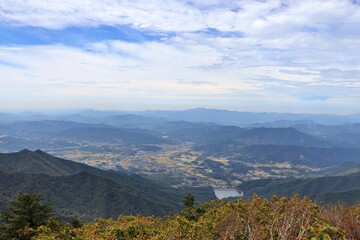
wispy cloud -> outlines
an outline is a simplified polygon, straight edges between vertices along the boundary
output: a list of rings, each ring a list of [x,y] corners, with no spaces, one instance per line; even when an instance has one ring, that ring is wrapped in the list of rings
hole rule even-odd
[[[209,85],[210,86],[217,86],[218,84],[217,82],[201,81],[192,80],[180,79],[176,79],[178,84],[192,85],[199,86]]]
[[[332,29],[340,24],[352,23],[358,23],[359,17],[358,5],[352,1],[344,0],[335,0],[323,1],[319,0],[289,1],[272,0],[262,1],[245,0],[241,1],[208,1],[204,2],[196,1],[162,0],[145,2],[137,0],[119,1],[114,0],[98,1],[87,0],[79,1],[64,0],[55,2],[50,0],[39,0],[35,1],[18,0],[14,1],[1,1],[0,5],[1,17],[3,22],[16,25],[42,27],[56,29],[72,26],[124,25],[129,25],[138,28],[161,31],[196,31],[211,28],[221,31],[242,31],[248,34],[275,35],[285,32],[289,34],[300,31],[324,31],[331,30],[328,24],[332,23]],[[271,29],[274,25],[278,28]]]
[[[360,6],[357,2],[348,0],[307,0],[301,1],[285,0],[197,1],[166,0],[142,1],[119,1],[115,0],[97,1],[88,0],[78,1],[22,0],[8,1],[0,1],[0,82],[2,86],[0,99],[4,102],[14,102],[14,96],[26,95],[30,99],[45,96],[59,103],[66,102],[67,106],[75,98],[85,106],[94,96],[104,99],[105,103],[124,101],[136,102],[139,106],[145,102],[161,107],[163,99],[183,99],[179,101],[194,107],[205,103],[224,108],[236,106],[240,101],[253,102],[250,110],[257,104],[257,109],[279,111],[296,111],[296,106],[306,107],[310,111],[317,111],[322,108],[329,110],[330,104],[337,106],[334,111],[341,111],[340,106],[355,112],[360,110],[358,104],[360,97],[356,92],[360,90]],[[39,101],[31,101],[27,104],[39,104]],[[21,91],[25,86],[32,91]],[[194,99],[204,99],[203,103]]]

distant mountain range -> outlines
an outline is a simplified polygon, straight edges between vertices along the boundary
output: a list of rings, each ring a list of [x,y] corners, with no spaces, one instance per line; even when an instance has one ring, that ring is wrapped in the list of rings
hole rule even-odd
[[[327,167],[337,165],[346,162],[360,162],[360,149],[343,148],[333,147],[329,148],[296,146],[292,145],[269,145],[271,144],[263,145],[246,145],[230,140],[223,142],[204,146],[198,146],[196,149],[204,152],[210,155],[227,156],[231,156],[232,161],[240,161],[254,163],[260,163],[264,164],[269,163],[285,163],[285,162],[297,165],[301,165],[315,167]]]
[[[25,150],[15,153],[10,153],[0,154],[0,207],[4,208],[9,200],[19,191],[30,192],[38,192],[42,193],[46,200],[53,204],[57,213],[67,217],[75,217],[85,220],[90,220],[98,217],[107,218],[111,217],[115,218],[122,214],[126,214],[163,215],[181,208],[181,200],[188,192],[192,192],[198,197],[199,201],[214,199],[215,196],[211,188],[175,189],[140,177],[136,175],[130,175],[123,173],[111,171],[105,171],[79,163],[54,157],[40,150],[34,151]]]
[[[181,180],[187,183],[196,176],[229,183],[238,181],[247,176],[252,180],[255,171],[262,171],[273,176],[279,176],[275,164],[288,163],[299,166],[297,176],[334,176],[322,178],[270,180],[260,180],[253,182],[246,182],[239,187],[248,195],[255,192],[268,198],[271,194],[288,195],[295,193],[307,195],[325,202],[331,202],[343,200],[351,203],[360,198],[359,194],[360,190],[355,184],[359,181],[360,157],[360,115],[339,116],[335,115],[275,113],[256,113],[209,109],[192,109],[181,111],[99,111],[91,110],[68,113],[45,114],[33,113],[9,114],[0,112],[0,151],[7,152],[18,151],[25,148],[33,150],[40,149],[53,152],[62,153],[82,151],[89,154],[102,152],[125,154],[118,158],[138,153],[142,157],[148,159],[174,151],[171,160],[179,173],[184,156],[192,160],[184,164],[187,171],[196,169],[194,176],[180,174]],[[38,191],[54,204],[56,212],[68,217],[74,216],[86,220],[102,217],[116,217],[122,213],[129,214],[162,215],[182,208],[181,199],[189,192],[195,193],[200,201],[216,198],[211,188],[197,188],[175,189],[161,183],[148,180],[136,175],[129,175],[125,172],[105,171],[82,164],[54,157],[40,150],[32,151],[24,150],[16,153],[0,154],[0,209],[5,209],[7,202],[19,191]],[[167,164],[152,166],[150,161],[147,166],[136,163],[128,168],[140,174],[143,168],[156,169],[160,174],[154,178],[171,175]],[[284,170],[280,176],[296,176],[288,173]],[[173,149],[176,145],[177,155]]]
[[[178,142],[194,142],[194,150],[203,152],[208,155],[217,155],[248,162],[286,162],[297,164],[322,167],[349,161],[356,162],[360,161],[360,153],[357,147],[360,142],[360,124],[349,124],[336,126],[326,125],[298,125],[287,128],[267,128],[263,127],[253,128],[243,128],[235,126],[225,126],[208,123],[194,123],[182,121],[166,122],[154,122],[148,125],[147,129],[141,128],[121,128],[102,123],[93,124],[64,121],[36,121],[22,122],[0,125],[0,151],[17,151],[24,148],[35,149],[41,148],[49,150],[60,148],[79,147],[82,142],[89,142],[105,144],[109,143],[114,144],[135,145],[140,148],[155,149],[153,145],[170,144]],[[121,118],[117,115],[115,119]]]
[[[315,137],[320,140],[325,141],[334,145],[345,147],[353,147],[360,148],[360,123],[349,123],[338,125],[323,125],[315,123],[311,121],[279,121],[275,122],[271,122],[259,124],[254,124],[250,127],[257,128],[263,127],[272,128],[287,128],[291,127],[301,132]]]
[[[179,121],[180,120],[192,122],[216,123],[223,125],[238,125],[242,126],[250,124],[271,122],[276,121],[305,121],[303,120],[312,121],[321,124],[342,124],[347,123],[360,122],[360,114],[350,115],[345,116],[326,114],[318,114],[274,113],[269,113],[265,112],[261,113],[251,112],[244,112],[214,109],[198,108],[199,109],[194,109],[179,111],[145,111],[137,113],[140,115],[156,117],[161,117],[166,119]]]
[[[86,128],[74,128],[59,132],[53,135],[57,138],[77,141],[109,142],[120,142],[124,144],[159,144],[168,142],[168,141],[157,135],[151,132],[141,129],[129,129],[109,128],[105,128],[90,127]]]
[[[0,151],[7,152],[13,152],[18,151],[22,149],[48,149],[67,148],[71,148],[78,147],[78,144],[71,142],[67,141],[55,140],[57,141],[52,141],[47,138],[40,138],[40,137],[35,139],[33,138],[27,139],[29,138],[24,138],[8,136],[0,136]]]
[[[111,122],[118,116],[127,116],[128,121],[122,120],[121,126],[130,125],[147,122],[176,121],[201,122],[206,123],[214,123],[224,125],[237,125],[244,126],[246,125],[273,122],[310,122],[329,125],[360,122],[360,114],[347,115],[321,114],[284,113],[264,112],[245,112],[224,110],[199,108],[179,111],[161,111],[157,110],[149,111],[105,111],[89,110],[70,113],[56,113],[54,112],[46,114],[42,113],[31,112],[18,114],[0,113],[0,123],[7,123],[17,121],[59,120],[68,121],[72,121],[88,123]]]
[[[360,162],[360,115],[343,116],[331,115],[241,112],[211,109],[193,109],[182,111],[146,111],[132,112],[87,110],[69,113],[47,114],[32,113],[10,114],[0,114],[0,152],[20,151],[25,148],[33,150],[39,149],[63,156],[73,156],[80,161],[85,159],[89,164],[106,169],[127,169],[132,172],[162,180],[171,180],[173,185],[210,184],[233,184],[234,182],[266,176],[283,177],[294,176],[335,175],[338,167],[349,174],[354,166]],[[68,177],[69,175],[55,175],[48,172],[28,172],[21,170],[23,174],[45,174],[54,177]],[[15,172],[1,170],[6,174],[18,174]],[[287,170],[288,166],[288,162],[294,169]],[[82,171],[77,171],[70,174],[77,175]]]
[[[0,113],[0,136],[7,135],[14,137],[46,137],[50,133],[82,128],[100,128],[145,129],[152,131],[152,135],[156,132],[171,134],[172,138],[199,143],[211,143],[216,135],[221,140],[226,140],[236,136],[239,140],[238,134],[246,132],[242,129],[233,127],[238,126],[254,129],[243,136],[243,142],[273,144],[279,144],[266,138],[279,135],[279,142],[283,141],[287,145],[298,145],[299,139],[303,140],[299,145],[316,147],[321,146],[360,147],[360,115],[350,115],[346,116],[330,115],[275,113],[256,113],[209,109],[193,109],[181,111],[147,111],[137,112],[103,111],[90,110],[71,114],[57,114],[47,115],[34,113],[12,114]],[[298,131],[291,132],[290,128]],[[220,125],[233,125],[228,127]],[[298,136],[302,133],[308,135]],[[281,128],[284,130],[276,130]],[[267,133],[263,132],[267,129]]]
[[[25,148],[32,149],[51,149],[63,147],[75,147],[79,145],[75,142],[83,141],[98,142],[116,142],[124,144],[160,144],[170,142],[167,140],[162,138],[162,135],[157,132],[151,131],[144,129],[118,128],[114,126],[101,123],[102,124],[94,124],[63,121],[45,120],[43,121],[26,121],[0,125],[0,150],[5,151],[18,151]]]
[[[265,144],[280,145],[295,145],[302,146],[325,147],[335,146],[333,144],[301,132],[293,128],[264,128],[264,127],[249,129],[232,126],[226,126],[206,124],[198,124],[180,128],[171,128],[167,131],[166,127],[163,131],[171,138],[186,141],[193,142],[197,144],[201,144],[220,143],[227,140],[249,145],[258,144],[267,145]]]
[[[23,121],[7,124],[0,125],[0,134],[5,135],[12,135],[18,137],[45,137],[50,135],[56,132],[64,131],[75,128],[90,128],[88,127],[97,128],[114,128],[113,126],[104,124],[91,124],[78,122],[68,121],[42,120],[44,121]]]

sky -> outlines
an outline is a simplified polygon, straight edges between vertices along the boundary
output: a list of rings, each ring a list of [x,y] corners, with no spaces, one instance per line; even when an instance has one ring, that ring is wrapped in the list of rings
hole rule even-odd
[[[0,0],[0,110],[69,109],[82,108],[126,110],[165,109],[185,109],[202,107],[261,112],[295,112],[347,114],[360,113],[360,0],[354,0],[200,0],[61,0]]]

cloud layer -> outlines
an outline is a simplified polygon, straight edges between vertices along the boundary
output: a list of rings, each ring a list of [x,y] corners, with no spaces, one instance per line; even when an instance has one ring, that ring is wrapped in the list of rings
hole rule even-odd
[[[109,108],[184,108],[205,106],[243,110],[353,113],[359,112],[360,88],[360,5],[357,1],[343,0],[282,1],[278,0],[258,1],[251,0],[235,1],[177,1],[121,1],[113,0],[93,1],[89,0],[79,1],[20,0],[8,1],[0,1],[0,82],[3,86],[0,90],[0,100],[11,107],[46,107],[42,99],[53,107],[86,107]]]

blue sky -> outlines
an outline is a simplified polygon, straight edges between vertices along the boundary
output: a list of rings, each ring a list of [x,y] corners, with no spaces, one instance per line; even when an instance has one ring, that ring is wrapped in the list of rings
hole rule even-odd
[[[194,1],[166,0],[132,1],[104,0],[100,1],[88,0],[77,1],[69,0],[56,1],[44,0],[1,0],[0,8],[0,109],[27,109],[82,108],[138,110],[147,109],[184,109],[200,107],[219,108],[246,111],[332,113],[345,114],[360,113],[360,1],[342,0],[266,0],[244,0],[236,1],[221,0]]]

